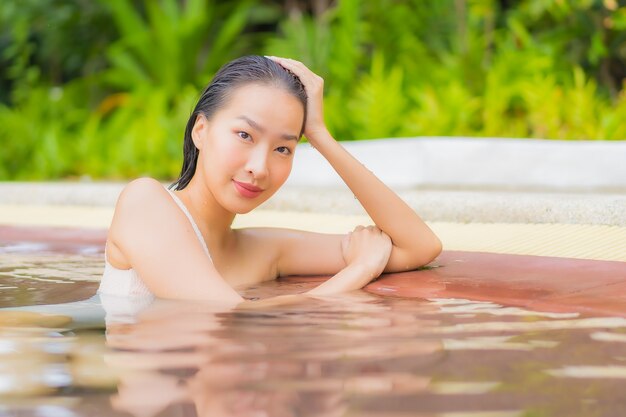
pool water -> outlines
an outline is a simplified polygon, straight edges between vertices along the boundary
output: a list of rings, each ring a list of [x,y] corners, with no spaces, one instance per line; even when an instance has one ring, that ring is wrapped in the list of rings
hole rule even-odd
[[[626,396],[622,395],[626,372],[626,318],[564,312],[552,313],[456,298],[398,298],[358,291],[347,294],[257,310],[221,311],[207,304],[158,300],[148,304],[134,316],[121,319],[94,302],[57,307],[53,314],[39,315],[37,310],[0,310],[0,415],[39,416],[360,416],[531,417],[556,416],[626,416]],[[64,303],[89,298],[95,293],[103,266],[101,250],[97,246],[61,251],[44,246],[3,245],[0,249],[0,307],[12,307],[55,302]],[[318,284],[309,280],[287,279],[242,290],[248,298],[301,292]]]

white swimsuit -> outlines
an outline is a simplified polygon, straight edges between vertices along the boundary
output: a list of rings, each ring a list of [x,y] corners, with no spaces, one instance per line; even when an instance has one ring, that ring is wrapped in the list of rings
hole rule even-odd
[[[123,297],[140,297],[153,296],[142,280],[134,269],[120,269],[116,268],[110,264],[106,255],[106,246],[105,249],[105,267],[98,291],[99,295],[109,295]],[[172,191],[168,189],[170,195],[186,216],[191,224],[199,240],[206,255],[211,259],[208,249],[200,231],[188,210],[183,203]]]

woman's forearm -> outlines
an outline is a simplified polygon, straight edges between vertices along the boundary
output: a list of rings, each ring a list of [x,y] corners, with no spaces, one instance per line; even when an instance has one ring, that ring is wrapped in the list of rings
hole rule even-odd
[[[412,253],[423,254],[427,259],[432,253],[432,257],[437,256],[441,249],[441,243],[434,233],[408,205],[370,171],[347,151],[341,144],[334,140],[327,131],[317,132],[314,142],[317,149],[327,160],[348,186],[377,226],[391,238],[394,246]]]
[[[235,308],[241,310],[250,310],[288,305],[307,301],[308,296],[325,296],[360,289],[376,277],[371,271],[363,265],[355,263],[347,266],[338,273],[318,286],[304,293],[283,295],[268,298],[260,300],[246,300],[238,304]]]
[[[362,288],[375,278],[378,277],[372,271],[361,264],[355,263],[347,266],[328,280],[316,287],[306,292],[305,294],[319,296],[335,294],[354,290]]]

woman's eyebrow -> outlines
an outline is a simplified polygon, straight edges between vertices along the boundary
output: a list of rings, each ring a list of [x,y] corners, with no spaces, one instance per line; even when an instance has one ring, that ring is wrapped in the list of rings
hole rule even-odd
[[[242,115],[237,117],[237,118],[246,122],[254,129],[263,133],[265,132],[265,128],[261,127],[259,124],[248,117],[243,115]],[[299,137],[295,135],[287,134],[281,134],[281,138],[285,140],[292,140],[297,142],[299,141]]]
[[[251,127],[261,132],[263,132],[266,130],[265,129],[261,127],[258,123],[247,117],[243,115],[239,116],[238,115],[237,119],[243,120],[247,122]]]

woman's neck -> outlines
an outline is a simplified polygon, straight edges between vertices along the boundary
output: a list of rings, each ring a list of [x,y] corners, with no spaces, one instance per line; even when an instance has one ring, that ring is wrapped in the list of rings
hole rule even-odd
[[[232,236],[232,231],[231,226],[236,214],[231,212],[220,205],[206,185],[200,181],[195,181],[195,176],[185,188],[177,193],[187,208],[197,224],[209,246],[217,244],[221,247],[226,246]]]

